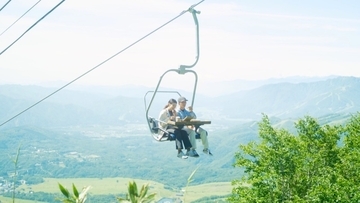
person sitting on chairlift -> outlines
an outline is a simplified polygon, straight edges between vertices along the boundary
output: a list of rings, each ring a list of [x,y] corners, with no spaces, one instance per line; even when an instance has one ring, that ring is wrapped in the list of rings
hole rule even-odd
[[[176,126],[170,125],[167,123],[169,120],[174,121],[176,120],[176,113],[175,109],[177,105],[177,101],[174,99],[169,99],[168,103],[160,113],[159,116],[159,124],[162,129],[166,130],[166,132],[170,133],[175,135],[175,143],[178,153],[177,157],[185,159],[189,157],[189,152],[192,146],[189,139],[187,132],[183,130],[177,128]],[[183,148],[183,144],[187,151],[186,156],[183,152],[182,150]],[[160,131],[160,133],[165,133],[162,131]]]
[[[196,133],[200,135],[200,140],[201,138],[204,149],[203,147],[203,152],[208,155],[214,155],[210,152],[209,148],[209,144],[207,136],[208,132],[202,128],[200,126],[195,133],[195,127],[193,126],[185,126],[181,129],[185,130],[188,133],[192,147],[190,152],[188,152],[192,154],[196,157],[200,157],[199,156],[196,151]],[[177,115],[181,118],[179,119],[183,119],[186,117],[191,117],[195,119],[196,119],[196,115],[193,111],[192,106],[188,106],[189,111],[185,109],[187,100],[185,97],[180,97],[178,100],[179,106],[179,110],[178,108]]]

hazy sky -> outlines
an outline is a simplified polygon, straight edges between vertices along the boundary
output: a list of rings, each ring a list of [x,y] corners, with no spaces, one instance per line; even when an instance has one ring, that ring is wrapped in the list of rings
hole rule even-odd
[[[306,76],[350,75],[360,77],[360,1],[321,0],[317,1],[303,0],[294,1],[276,0],[270,1],[264,0],[254,1],[206,0],[194,9],[201,11],[198,17],[200,28],[200,56],[198,64],[192,69],[198,73],[200,84],[239,79],[255,80],[299,75]],[[108,58],[178,15],[192,5],[200,1],[194,0],[103,0],[99,1],[87,0],[67,0],[38,24],[16,43],[0,56],[0,83],[33,84],[51,81],[69,82],[102,62]],[[150,86],[155,86],[163,73],[169,69],[178,68],[180,64],[192,64],[195,60],[195,25],[191,14],[187,13],[77,81],[76,84],[91,84],[112,85],[135,84]],[[42,1],[12,27],[0,36],[0,52],[6,48],[28,28],[60,1],[47,0]],[[39,0],[12,0],[0,13],[0,33],[1,33]],[[185,84],[193,79],[192,75],[181,76],[173,73],[164,78],[164,84]],[[0,0],[0,6],[4,5],[9,0]]]

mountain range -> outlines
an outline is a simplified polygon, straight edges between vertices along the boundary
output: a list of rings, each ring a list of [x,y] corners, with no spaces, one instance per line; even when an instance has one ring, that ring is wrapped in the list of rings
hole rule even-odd
[[[127,177],[156,180],[171,185],[184,185],[177,179],[186,180],[191,171],[200,166],[202,167],[196,174],[195,184],[209,182],[230,181],[241,176],[241,170],[233,168],[234,155],[239,145],[258,139],[257,130],[257,123],[265,113],[274,125],[294,132],[294,122],[307,115],[317,118],[321,124],[341,123],[360,110],[360,78],[352,77],[330,77],[292,82],[288,80],[272,81],[268,83],[261,81],[256,85],[251,81],[253,88],[248,89],[232,87],[232,92],[228,94],[208,96],[198,93],[195,98],[194,107],[198,117],[211,121],[211,125],[204,126],[209,133],[210,148],[215,156],[209,157],[200,153],[200,158],[184,161],[176,158],[173,142],[160,143],[152,139],[146,124],[145,108],[149,103],[149,98],[144,98],[145,93],[154,89],[140,86],[112,87],[78,87],[71,89],[64,89],[53,94],[57,89],[52,87],[13,85],[0,85],[0,93],[0,127],[0,176],[6,176],[6,171],[11,171],[13,167],[8,156],[21,144],[22,151],[20,165],[24,170],[22,176],[31,177]],[[155,94],[150,114],[155,117],[171,97],[177,98],[177,93]],[[165,90],[179,92],[190,99],[192,93],[179,90]],[[201,143],[198,143],[198,152],[202,150]],[[231,83],[227,83],[222,87],[225,88]],[[240,81],[234,81],[235,86]],[[218,89],[223,84],[217,84]]]
[[[242,81],[243,85],[236,91],[229,94],[209,97],[198,93],[195,98],[194,108],[199,118],[213,121],[214,123],[229,124],[245,121],[259,120],[263,113],[273,117],[277,117],[281,119],[298,118],[307,115],[319,117],[331,114],[343,114],[356,112],[360,110],[360,91],[360,77],[338,77],[322,78],[297,80],[293,83],[288,80],[280,79],[277,84],[274,79],[267,82],[261,81],[256,85],[253,81],[246,85],[246,81]],[[85,87],[73,89],[64,89],[48,97],[58,89],[38,86],[6,85],[0,85],[0,122],[4,122],[16,116],[5,125],[65,126],[86,125],[120,125],[124,123],[146,123],[145,109],[152,97],[144,98],[146,92],[153,89],[141,86],[111,87]],[[171,97],[177,98],[178,94],[170,93],[163,94],[157,93],[148,114],[155,117]],[[192,93],[179,90],[166,90],[170,91],[177,91],[191,100]],[[217,84],[218,88],[226,89],[229,83]],[[241,82],[234,81],[232,89],[236,89],[236,85]],[[244,89],[244,86],[253,87],[252,89]]]

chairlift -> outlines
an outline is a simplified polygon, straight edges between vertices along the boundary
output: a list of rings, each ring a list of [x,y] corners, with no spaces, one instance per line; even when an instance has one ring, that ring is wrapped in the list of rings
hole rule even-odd
[[[167,133],[162,129],[159,126],[159,122],[163,122],[157,119],[157,114],[156,118],[149,115],[149,111],[158,92],[159,93],[176,93],[180,98],[181,94],[176,91],[162,91],[158,90],[163,78],[167,73],[171,72],[175,72],[179,74],[183,75],[187,73],[192,73],[195,79],[192,97],[191,102],[191,106],[193,106],[195,98],[198,78],[197,73],[194,71],[189,69],[195,66],[199,59],[199,27],[198,20],[196,15],[201,13],[191,7],[187,10],[192,14],[196,27],[196,44],[197,54],[195,62],[191,65],[182,65],[177,69],[170,69],[166,71],[166,72],[162,74],[154,91],[149,91],[145,94],[144,99],[146,114],[146,118],[149,129],[152,136],[155,140],[161,142],[166,141],[170,141],[175,140],[174,135]],[[150,101],[147,105],[146,98],[149,93],[153,93]],[[165,132],[162,136],[159,135],[159,131]]]

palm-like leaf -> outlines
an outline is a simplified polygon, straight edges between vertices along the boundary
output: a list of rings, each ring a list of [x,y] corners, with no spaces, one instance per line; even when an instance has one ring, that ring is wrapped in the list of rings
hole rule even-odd
[[[75,197],[78,198],[79,196],[78,190],[77,189],[74,184],[72,184],[73,192]]]
[[[141,187],[141,188],[139,196],[140,199],[144,198],[146,196],[149,186],[148,188],[148,184],[144,185]]]
[[[59,183],[58,183],[60,190],[65,197],[68,198],[69,198],[70,195],[68,190]]]
[[[137,193],[137,186],[135,182],[131,183],[130,181],[128,188],[129,195],[131,203],[132,202],[138,202],[136,201]]]
[[[187,181],[187,184],[185,190],[184,201],[185,203],[186,194],[188,186],[193,180],[194,179],[192,179],[194,175],[200,166],[198,166],[190,175]]]
[[[79,193],[77,199],[77,203],[84,203],[87,199],[87,194],[90,188],[90,186],[87,186],[86,188],[85,186],[80,194]]]
[[[120,202],[142,203],[148,203],[152,202],[155,198],[156,193],[155,193],[148,195],[147,194],[147,193],[149,189],[149,185],[147,184],[142,186],[139,194],[139,191],[138,193],[137,185],[135,181],[131,181],[133,182],[129,182],[128,189],[128,193],[126,196],[126,198],[118,198],[116,199]]]
[[[85,203],[85,202],[87,199],[87,195],[88,191],[90,188],[90,186],[84,187],[81,192],[80,194],[74,184],[72,184],[73,193],[75,194],[70,194],[70,192],[63,186],[59,183],[58,185],[59,185],[60,190],[62,193],[66,198],[61,200],[64,203]]]
[[[192,178],[198,169],[200,167],[198,166],[191,174],[188,179],[188,181],[187,179],[188,183],[192,182],[194,180]]]

